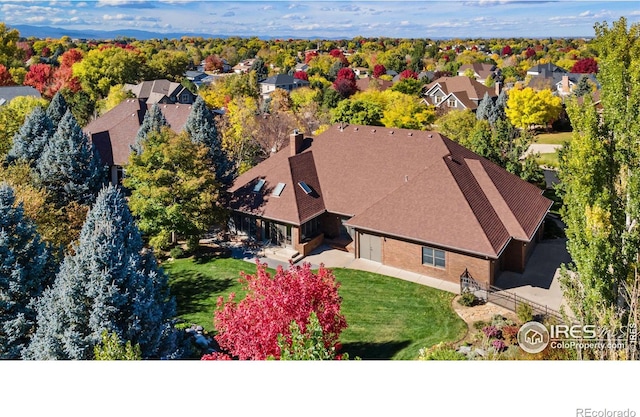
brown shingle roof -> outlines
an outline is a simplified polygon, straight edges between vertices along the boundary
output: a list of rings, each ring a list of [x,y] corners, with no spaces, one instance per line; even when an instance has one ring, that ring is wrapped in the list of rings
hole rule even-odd
[[[122,166],[126,164],[138,130],[144,118],[145,113],[152,105],[136,99],[128,99],[97,119],[89,123],[83,130],[88,134],[95,145],[103,162],[109,165],[118,165]],[[183,130],[191,109],[191,105],[159,104],[160,109],[173,131],[179,132]]]
[[[314,139],[310,147],[294,157],[289,157],[289,148],[284,149],[239,177],[231,190],[235,199],[231,208],[298,225],[324,211],[352,217],[348,223],[357,228],[425,243],[496,258],[511,238],[529,241],[552,203],[541,195],[541,190],[435,132],[351,125],[342,129],[336,125]],[[301,201],[297,183],[301,177],[319,193],[316,200]],[[258,178],[264,178],[269,189],[260,196],[250,193]],[[280,198],[271,197],[270,192],[279,181],[287,184]]]

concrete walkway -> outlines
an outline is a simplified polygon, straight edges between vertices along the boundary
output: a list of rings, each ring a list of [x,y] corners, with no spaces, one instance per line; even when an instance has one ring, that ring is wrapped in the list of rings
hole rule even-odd
[[[539,144],[535,143],[531,144],[523,156],[526,156],[533,153],[538,153],[542,154],[549,153],[554,153],[564,145],[558,144]]]
[[[295,264],[310,263],[313,269],[317,269],[321,264],[328,268],[346,268],[370,272],[401,279],[457,294],[461,291],[459,284],[423,275],[384,265],[380,263],[360,258],[356,259],[353,254],[323,245]],[[290,265],[286,262],[270,256],[258,256],[260,262],[265,263],[271,268],[275,269],[279,266],[286,268]],[[254,255],[245,253],[241,258],[248,262],[254,263],[256,258]]]

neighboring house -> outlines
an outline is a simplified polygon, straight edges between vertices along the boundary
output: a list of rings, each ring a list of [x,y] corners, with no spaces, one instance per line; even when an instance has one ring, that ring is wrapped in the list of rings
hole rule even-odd
[[[127,99],[111,110],[87,125],[83,130],[91,139],[98,151],[102,162],[109,166],[109,181],[114,184],[120,184],[124,174],[123,166],[127,164],[131,151],[131,147],[135,142],[136,135],[147,111],[152,105],[141,100],[135,99]],[[191,105],[173,104],[159,104],[161,110],[172,130],[179,132],[183,130],[191,109]]]
[[[195,85],[199,88],[203,85],[211,84],[214,80],[213,76],[201,71],[185,71],[185,77]]]
[[[354,67],[353,70],[356,76],[360,78],[365,78],[369,77],[369,69],[364,67]]]
[[[533,76],[557,73],[563,74],[568,72],[568,71],[551,63],[547,63],[545,64],[539,64],[527,70],[527,75],[531,75]]]
[[[461,110],[468,109],[475,111],[486,92],[491,97],[497,97],[499,94],[499,83],[496,83],[496,88],[490,88],[480,83],[465,76],[456,76],[454,77],[441,77],[429,84],[425,87],[424,100],[427,103],[443,109],[454,109]]]
[[[248,73],[251,69],[252,66],[255,61],[255,59],[248,59],[238,63],[238,64],[232,67],[233,72],[237,74],[241,74]]]
[[[549,89],[560,97],[564,97],[571,94],[582,76],[587,76],[592,83],[597,86],[598,84],[596,78],[593,74],[571,73],[564,73],[556,72],[554,73],[544,73],[546,74],[531,77],[527,86],[537,90]]]
[[[484,84],[486,80],[490,77],[494,76],[495,72],[497,71],[497,67],[493,64],[483,63],[475,63],[471,64],[465,64],[460,67],[458,71],[458,76],[465,76],[468,69],[469,70],[473,71],[474,79],[479,82]]]
[[[232,232],[247,235],[261,241],[291,248],[304,256],[324,242],[343,247],[355,256],[410,271],[455,282],[466,268],[477,281],[492,283],[502,270],[522,272],[543,230],[543,222],[552,202],[542,195],[542,190],[435,132],[365,126],[335,125],[311,140],[296,132],[290,136],[289,145],[237,178],[231,189],[230,207],[233,211],[229,226]]]
[[[305,72],[309,70],[309,65],[305,63],[297,63],[295,67],[295,72]]]
[[[8,103],[12,100],[17,97],[23,97],[28,96],[37,98],[41,98],[41,94],[38,90],[33,87],[29,86],[4,86],[0,88],[0,106],[4,105]]]
[[[309,81],[299,79],[287,74],[280,74],[268,78],[258,83],[260,88],[260,93],[264,99],[269,98],[270,94],[278,88],[290,92],[297,88],[308,86],[310,85]]]
[[[124,89],[133,93],[135,97],[146,102],[148,104],[153,104],[157,103],[166,104],[194,104],[196,97],[194,94],[181,84],[164,79],[157,79],[159,80],[145,81],[136,85],[126,84]]]

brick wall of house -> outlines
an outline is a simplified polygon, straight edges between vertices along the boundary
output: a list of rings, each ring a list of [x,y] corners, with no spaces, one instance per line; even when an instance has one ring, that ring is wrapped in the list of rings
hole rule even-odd
[[[458,283],[460,275],[467,269],[475,279],[480,282],[493,283],[494,275],[498,272],[496,269],[496,264],[490,260],[483,259],[448,251],[446,251],[446,268],[440,268],[428,266],[422,264],[422,245],[416,244],[387,237],[383,239],[382,248],[382,254],[383,264],[452,282]]]

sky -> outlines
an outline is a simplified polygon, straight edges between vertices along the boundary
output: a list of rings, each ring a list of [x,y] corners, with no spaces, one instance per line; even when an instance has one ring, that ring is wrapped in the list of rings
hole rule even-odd
[[[594,35],[593,27],[596,22],[612,22],[625,15],[629,23],[640,22],[640,1],[536,1],[532,0],[410,1],[257,1],[127,0],[61,1],[0,0],[0,20],[9,26],[22,24],[57,27],[74,30],[87,29],[113,30],[134,29],[163,33],[196,33],[217,35],[301,38],[352,38],[357,36],[370,37],[426,38],[590,37]]]

